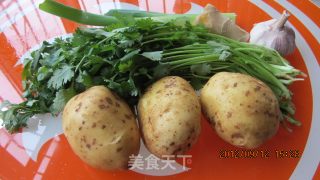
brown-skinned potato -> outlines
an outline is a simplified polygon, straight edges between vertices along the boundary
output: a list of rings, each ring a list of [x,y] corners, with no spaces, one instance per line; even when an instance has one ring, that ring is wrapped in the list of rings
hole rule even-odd
[[[63,112],[62,122],[64,133],[73,151],[84,161],[93,167],[108,170],[116,170],[127,169],[128,167],[129,156],[139,152],[140,142],[140,136],[134,114],[126,103],[119,97],[104,86],[95,86],[80,94],[72,98],[66,105]]]
[[[191,85],[185,80],[179,77],[173,76],[169,76],[161,79],[151,85],[140,99],[138,105],[138,111],[140,128],[142,132],[144,141],[149,151],[160,158],[165,158],[164,155],[174,155],[183,154],[190,149],[193,144],[195,144],[200,133],[200,125],[201,111],[199,99]]]
[[[278,100],[270,88],[266,84],[259,80],[250,76],[238,73],[221,72],[214,75],[206,84],[201,91],[200,99],[203,111],[207,116],[212,127],[220,137],[229,143],[236,146],[246,148],[256,148],[275,135],[278,129],[281,116]]]

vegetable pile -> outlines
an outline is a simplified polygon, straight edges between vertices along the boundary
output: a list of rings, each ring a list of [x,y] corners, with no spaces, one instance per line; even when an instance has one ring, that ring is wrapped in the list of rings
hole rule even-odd
[[[74,96],[95,85],[104,85],[126,100],[131,105],[135,105],[146,87],[162,77],[170,75],[181,77],[190,82],[195,89],[200,89],[213,74],[224,71],[247,74],[261,80],[271,88],[279,101],[282,114],[282,123],[289,122],[297,125],[301,123],[293,118],[295,110],[291,100],[292,95],[287,86],[300,78],[295,78],[303,73],[293,67],[276,51],[260,46],[234,40],[211,33],[203,26],[192,26],[189,21],[181,21],[177,18],[169,21],[160,21],[156,18],[167,16],[146,17],[148,13],[142,18],[135,19],[132,13],[118,11],[107,16],[117,20],[108,22],[106,27],[100,28],[78,28],[73,36],[65,39],[57,38],[52,44],[44,41],[40,49],[32,52],[31,57],[24,60],[23,83],[25,101],[19,104],[11,104],[7,101],[2,105],[9,109],[1,112],[0,116],[6,129],[10,132],[15,132],[26,125],[29,118],[36,114],[43,113],[50,113],[55,115],[62,111],[66,103]],[[60,14],[56,14],[68,18]]]

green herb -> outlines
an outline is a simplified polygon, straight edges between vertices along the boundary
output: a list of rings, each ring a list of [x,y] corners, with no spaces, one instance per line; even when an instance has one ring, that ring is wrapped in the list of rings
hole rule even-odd
[[[58,69],[54,72],[52,77],[49,79],[48,84],[48,88],[60,89],[65,84],[71,80],[74,75],[73,67],[66,64],[64,65],[62,65],[62,67]],[[38,77],[39,79],[39,74]]]

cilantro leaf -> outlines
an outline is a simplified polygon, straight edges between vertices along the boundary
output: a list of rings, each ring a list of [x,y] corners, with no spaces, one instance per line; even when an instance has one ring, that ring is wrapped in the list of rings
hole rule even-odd
[[[84,71],[80,73],[76,80],[76,82],[77,82],[84,85],[86,89],[91,87],[93,84],[93,82],[91,76],[85,71]]]
[[[205,83],[206,82],[202,82],[200,79],[196,78],[192,78],[190,82],[190,83],[195,90],[198,90],[202,88]]]
[[[52,70],[47,68],[46,66],[43,66],[39,68],[38,71],[37,76],[37,80],[40,81],[44,80],[49,77],[52,73]]]
[[[136,50],[130,52],[121,58],[120,61],[124,61],[128,60],[132,58],[139,53],[140,49],[136,49]]]
[[[64,59],[62,55],[61,57],[60,55],[63,51],[63,49],[59,48],[60,49],[55,49],[51,50],[54,52],[44,53],[43,54],[42,53],[43,59],[41,59],[41,63],[44,65],[48,66],[53,67],[63,60]]]
[[[118,68],[119,72],[123,73],[127,72],[131,70],[133,65],[133,61],[134,60],[130,59],[119,63],[118,66]]]
[[[36,103],[39,101],[37,100],[29,100],[28,102],[27,100],[26,106],[31,107]]]
[[[4,101],[0,103],[0,111],[1,113],[1,109],[2,109],[11,105],[11,104],[8,100],[4,100]],[[3,117],[1,116],[0,116],[1,119]]]
[[[211,69],[212,69],[210,65],[205,63],[201,64],[199,64],[191,65],[190,68],[192,73],[197,75],[204,76],[209,75],[211,73]]]
[[[153,77],[157,79],[168,75],[170,74],[170,69],[169,71],[170,65],[168,64],[161,64],[157,66],[153,69]]]
[[[31,65],[31,70],[34,71],[36,70],[39,65],[39,60],[41,56],[42,51],[45,49],[46,41],[44,41],[40,49],[37,50],[31,53],[31,55],[33,58]]]
[[[110,37],[114,35],[114,33],[105,31],[103,29],[95,28],[79,28],[79,29],[82,33],[86,33],[97,37],[98,36]]]
[[[152,52],[145,52],[141,54],[143,56],[151,60],[156,61],[160,61],[162,57],[162,52],[164,51],[156,51]]]
[[[219,60],[226,61],[224,60],[228,60],[226,59],[231,56],[231,52],[230,52],[226,50],[224,51],[222,51],[220,57],[219,55]]]
[[[127,95],[128,91],[131,96],[136,96],[138,95],[138,91],[133,81],[132,80],[132,79],[127,80],[129,81],[125,81],[121,83],[120,92],[122,91],[124,95]]]
[[[51,112],[51,113],[56,114],[62,111],[67,102],[74,96],[76,95],[76,92],[73,87],[71,87],[67,89],[61,89],[57,92],[55,97],[53,101],[53,103],[50,108]]]
[[[3,112],[0,107],[0,111],[0,118],[3,119],[2,125],[11,133],[18,131],[21,127],[26,127],[27,125],[27,121],[35,114],[39,113],[43,113],[40,108],[35,104],[37,103],[29,103],[26,101],[19,104],[12,104],[8,101],[4,101],[1,107],[7,107],[8,109],[4,111]],[[26,106],[28,105],[26,104],[30,105],[32,106]]]
[[[61,68],[58,68],[60,69],[54,71],[53,75],[48,82],[48,88],[60,89],[58,88],[60,88],[72,79],[74,75],[73,67],[69,65],[65,65]]]
[[[141,29],[141,30],[148,31],[152,30],[152,29],[158,25],[159,25],[159,22],[157,22],[153,20],[150,18],[146,18],[142,19],[139,19],[141,20],[137,21],[135,25]]]

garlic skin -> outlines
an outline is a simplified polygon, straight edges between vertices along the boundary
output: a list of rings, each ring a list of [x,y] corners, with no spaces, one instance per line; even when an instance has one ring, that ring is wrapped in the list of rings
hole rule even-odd
[[[248,42],[260,45],[274,49],[279,52],[282,56],[285,56],[292,53],[296,47],[295,42],[295,33],[291,27],[285,25],[286,22],[289,16],[289,15],[285,10],[284,12],[279,20],[275,19],[273,19],[255,24],[250,33],[250,41]]]

